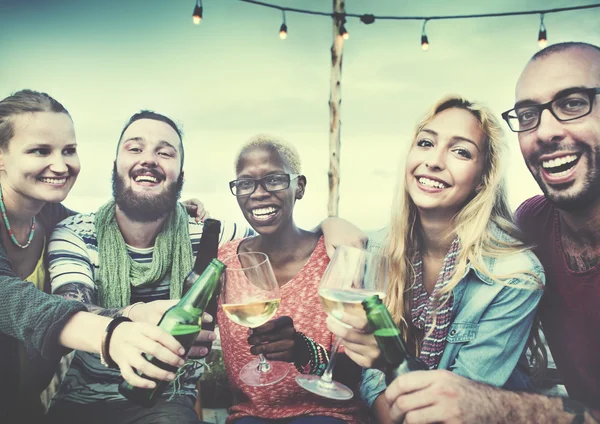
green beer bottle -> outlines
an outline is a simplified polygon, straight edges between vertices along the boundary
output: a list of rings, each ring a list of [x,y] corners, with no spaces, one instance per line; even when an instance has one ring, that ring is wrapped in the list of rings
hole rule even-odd
[[[214,292],[217,287],[220,278],[226,266],[214,258],[203,273],[198,277],[193,285],[176,305],[167,310],[161,319],[158,326],[175,337],[186,350],[186,355],[201,330],[200,324],[202,315]],[[170,383],[169,381],[158,380],[143,376],[156,382],[156,387],[152,389],[137,388],[124,381],[119,385],[119,392],[128,399],[143,406],[149,407],[153,406]],[[147,359],[153,364],[161,368],[175,373],[178,368],[164,363],[153,357],[146,355]],[[200,262],[197,255],[196,264]]]
[[[367,298],[362,302],[369,324],[374,330],[374,335],[387,366],[385,371],[386,381],[388,385],[397,377],[411,371],[420,370],[428,370],[429,368],[423,361],[415,357],[409,353],[403,340],[399,329],[394,322],[388,310],[377,294]]]

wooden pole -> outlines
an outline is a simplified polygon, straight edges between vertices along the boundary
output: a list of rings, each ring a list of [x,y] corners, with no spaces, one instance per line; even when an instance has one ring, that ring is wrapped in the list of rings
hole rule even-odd
[[[338,216],[339,198],[340,170],[341,128],[340,114],[341,100],[341,81],[342,59],[344,40],[340,33],[340,27],[345,23],[345,0],[333,0],[333,41],[331,49],[331,57],[332,67],[331,71],[330,92],[329,106],[330,112],[330,132],[329,136],[330,154],[330,163],[328,175],[329,180],[328,216]]]

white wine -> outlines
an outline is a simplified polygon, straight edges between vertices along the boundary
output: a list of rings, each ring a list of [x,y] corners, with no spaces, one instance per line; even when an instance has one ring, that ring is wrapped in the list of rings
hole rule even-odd
[[[234,322],[245,327],[254,328],[259,327],[271,319],[278,309],[280,303],[280,299],[272,299],[270,300],[260,301],[243,304],[223,304],[222,306],[223,310],[229,319]]]
[[[361,302],[372,295],[377,295],[382,299],[385,295],[384,293],[367,290],[358,289],[320,288],[319,293],[320,299],[324,309],[328,315],[332,315],[334,312],[339,313],[345,312],[354,316],[365,316],[365,312]]]

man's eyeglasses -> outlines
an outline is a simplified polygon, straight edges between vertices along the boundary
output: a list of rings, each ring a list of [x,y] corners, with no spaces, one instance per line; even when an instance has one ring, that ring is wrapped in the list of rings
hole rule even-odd
[[[544,104],[534,104],[519,106],[501,114],[502,118],[506,121],[513,132],[522,132],[532,130],[539,126],[542,112],[547,108],[556,119],[563,122],[578,119],[591,113],[594,100],[596,95],[600,94],[600,87],[595,88],[575,89],[567,93],[559,95],[551,101]]]
[[[240,179],[229,182],[230,190],[234,196],[247,196],[253,194],[256,190],[259,184],[262,186],[264,190],[270,193],[284,190],[289,188],[291,181],[299,177],[302,174],[271,174],[259,179],[252,179],[248,178]]]

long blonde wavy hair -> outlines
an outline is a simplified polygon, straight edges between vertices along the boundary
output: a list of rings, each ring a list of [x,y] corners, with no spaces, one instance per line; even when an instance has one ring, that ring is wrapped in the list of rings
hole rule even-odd
[[[433,118],[443,111],[452,108],[464,109],[472,114],[478,121],[485,136],[484,149],[484,163],[480,188],[454,217],[453,226],[447,231],[448,242],[457,237],[462,245],[454,267],[454,273],[449,282],[440,293],[440,299],[448,298],[447,294],[458,284],[465,272],[468,264],[474,269],[496,281],[505,284],[517,274],[523,274],[523,278],[536,281],[535,287],[541,288],[538,277],[527,271],[505,275],[491,275],[483,262],[484,257],[495,257],[517,253],[531,248],[518,240],[523,240],[522,234],[513,222],[513,218],[507,199],[503,157],[507,153],[508,147],[498,120],[488,108],[458,96],[452,95],[443,98],[436,103],[417,126],[412,141]],[[416,253],[420,251],[419,241],[421,228],[417,208],[407,192],[405,166],[400,166],[392,209],[391,221],[383,252],[390,258],[389,281],[386,303],[394,319],[398,323],[407,342],[415,349],[415,354],[419,353],[420,337],[410,323],[411,290],[415,282],[415,275],[412,261]],[[496,239],[490,230],[494,224],[514,239],[509,241]],[[446,302],[442,300],[437,310]]]

